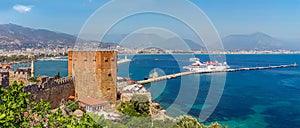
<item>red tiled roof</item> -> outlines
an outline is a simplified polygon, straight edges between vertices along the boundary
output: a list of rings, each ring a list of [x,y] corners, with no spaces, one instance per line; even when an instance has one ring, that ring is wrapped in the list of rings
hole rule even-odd
[[[88,105],[98,105],[102,104],[102,101],[98,100],[94,98],[81,98],[77,99],[80,100],[78,101]]]

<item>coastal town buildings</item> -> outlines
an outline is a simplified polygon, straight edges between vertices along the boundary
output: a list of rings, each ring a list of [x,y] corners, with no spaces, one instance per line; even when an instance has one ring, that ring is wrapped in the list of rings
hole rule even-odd
[[[176,54],[180,54],[184,53],[189,54],[300,54],[300,51],[288,50],[239,50],[231,51],[227,50],[221,51],[208,51],[204,49],[202,50],[165,50],[163,51],[159,50],[147,49],[135,48],[137,49],[129,48],[123,48],[125,47],[117,48],[113,49],[119,52],[117,53],[124,54]],[[51,56],[60,56],[64,55],[68,52],[68,48],[63,48],[59,49],[35,49],[15,50],[1,50],[0,48],[0,56],[15,56],[24,55],[29,57],[38,56],[42,56],[42,55],[50,57]],[[1,64],[1,59],[0,62]]]

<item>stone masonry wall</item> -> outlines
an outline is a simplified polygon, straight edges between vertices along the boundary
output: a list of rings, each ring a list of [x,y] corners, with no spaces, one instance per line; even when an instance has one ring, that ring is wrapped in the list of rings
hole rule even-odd
[[[68,51],[68,75],[74,79],[75,89],[75,96],[79,99],[88,97],[97,99],[107,101],[113,104],[116,102],[116,90],[117,67],[117,52],[113,51]]]
[[[28,85],[25,87],[24,91],[32,93],[31,94],[30,100],[38,102],[40,99],[42,99],[51,103],[51,108],[57,108],[63,100],[69,99],[67,98],[70,96],[74,96],[75,94],[75,89],[72,78],[70,77],[67,77],[63,78],[55,80],[52,78],[50,78],[41,84],[40,85],[36,84]]]
[[[1,68],[0,71],[0,85],[4,86],[4,87],[9,85],[9,72],[7,71],[1,71]]]

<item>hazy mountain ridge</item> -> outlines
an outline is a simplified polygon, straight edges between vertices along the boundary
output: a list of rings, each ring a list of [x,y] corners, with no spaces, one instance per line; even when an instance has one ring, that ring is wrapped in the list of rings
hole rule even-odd
[[[278,50],[282,49],[289,50],[300,50],[299,44],[297,40],[292,41],[281,39],[275,38],[267,34],[260,32],[249,34],[233,34],[222,38],[223,45],[225,50],[230,50],[234,51],[243,50]],[[191,39],[180,39],[176,37],[164,38],[158,35],[154,34],[146,34],[138,33],[130,36],[120,44],[126,47],[149,47],[158,46],[158,48],[165,48],[173,50],[175,49],[178,50],[184,49],[195,50],[201,50],[205,49],[204,42],[196,42]],[[117,34],[113,35],[107,35],[104,39],[110,42],[121,42],[122,39],[126,37],[126,34]]]
[[[0,26],[0,46],[5,49],[11,49],[9,50],[28,48],[46,48],[65,47],[69,47],[73,46],[75,41],[76,41],[76,37],[68,34],[60,33],[55,32],[44,29],[34,29],[17,25],[13,24],[3,24],[1,25]]]
[[[75,36],[63,33],[60,33],[44,29],[35,29],[18,25],[12,24],[0,24],[0,49],[13,50],[17,50],[29,48],[39,49],[48,48],[52,49],[59,48],[72,48],[75,44],[77,37]],[[117,46],[116,44],[110,43],[101,43],[97,41],[90,41],[79,39],[80,44],[81,43],[88,44],[93,44],[93,46],[104,48]]]
[[[249,34],[248,35],[236,34],[227,36],[222,39],[225,50],[274,50],[285,49],[298,50],[300,49],[295,42],[288,41],[286,40],[278,39],[264,33],[258,32],[257,33]]]
[[[0,49],[13,50],[17,50],[29,48],[39,49],[48,48],[72,48],[76,41],[77,37],[69,34],[54,32],[49,30],[43,29],[34,29],[13,24],[0,24]],[[98,48],[114,48],[118,46],[124,47],[135,48],[140,48],[155,47],[166,50],[201,50],[205,49],[203,42],[196,42],[191,39],[181,39],[177,37],[162,37],[157,34],[151,34],[138,33],[131,35],[124,39],[128,34],[123,34],[107,35],[103,38],[104,42],[112,42],[110,43],[101,43],[98,41],[89,41],[81,39],[80,38],[80,42],[84,42],[83,45],[87,45],[87,47]],[[236,34],[227,36],[222,39],[225,50],[234,50],[232,51],[241,50],[274,50],[283,49],[300,50],[299,41],[290,41],[278,39],[264,33],[258,32],[251,34],[246,35],[240,34]]]
[[[164,37],[157,34],[133,33],[135,34],[128,35],[126,34],[109,34],[105,36],[103,40],[106,42],[109,42],[120,43],[121,46],[132,48],[144,48],[155,47],[160,49],[169,50],[199,50],[204,49],[203,42],[197,43],[192,40],[188,39],[181,39],[177,37]]]

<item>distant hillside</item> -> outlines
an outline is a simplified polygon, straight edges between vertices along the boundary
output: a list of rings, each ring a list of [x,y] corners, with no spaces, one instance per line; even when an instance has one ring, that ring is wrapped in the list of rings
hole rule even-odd
[[[127,34],[120,34],[106,35],[103,40],[107,42],[121,43],[119,44],[122,45],[122,46],[132,48],[144,48],[155,47],[160,49],[169,50],[199,50],[205,48],[202,46],[203,42],[197,43],[192,40],[188,39],[181,39],[177,37],[163,37],[157,34],[156,34],[135,33],[128,36]]]
[[[227,36],[222,39],[225,50],[230,50],[234,51],[241,50],[277,50],[281,49],[300,50],[299,41],[291,41],[280,39],[278,39],[264,33],[259,32],[255,33],[246,35],[240,34],[231,35]],[[156,47],[164,49],[179,50],[185,50],[189,49],[194,50],[201,50],[206,49],[202,42],[196,42],[190,39],[180,39],[176,37],[166,38],[160,36],[156,34],[147,34],[138,33],[131,35],[120,44],[126,47],[139,48]],[[104,39],[110,42],[119,42],[126,37],[126,34],[116,34],[114,35],[107,35]]]
[[[254,34],[244,35],[231,35],[226,37],[222,39],[223,41],[224,48],[227,50],[274,50],[283,48],[283,41],[274,38],[266,34],[262,33],[252,33]]]
[[[73,47],[76,41],[77,37],[72,35],[51,31],[44,29],[35,29],[27,27],[25,27],[13,24],[3,24],[1,25],[0,26],[0,49],[13,50],[17,50],[29,48],[41,49],[46,48],[68,48]],[[80,40],[80,41],[93,46],[93,49],[95,46],[103,48],[113,47],[117,46],[117,44],[109,43],[101,43],[96,41],[92,41]]]
[[[172,37],[174,38],[170,38],[164,41],[165,44],[169,44],[167,45],[171,48],[169,49],[176,50],[201,50],[206,48],[204,47],[202,42],[198,43],[194,42],[193,40],[187,39],[182,39],[182,40],[176,37]]]
[[[76,37],[74,36],[62,33],[59,33],[43,29],[34,29],[17,25],[13,24],[2,24],[4,25],[0,25],[0,46],[4,49],[14,50],[14,49],[35,48],[48,48],[65,47],[69,47],[73,46],[75,41],[76,41]]]
[[[13,24],[0,24],[0,49],[13,50],[17,50],[29,48],[41,49],[48,48],[54,49],[55,48],[72,48],[76,41],[77,37],[69,34],[55,32],[44,29],[35,29],[21,26]],[[128,35],[124,34],[108,35],[104,37],[104,42],[112,42],[110,43],[101,43],[98,41],[89,41],[81,39],[80,41],[82,45],[78,46],[78,48],[93,48],[100,49],[98,48],[109,49],[119,47],[140,48],[155,47],[167,50],[201,50],[205,48],[202,42],[195,42],[190,39],[180,39],[176,37],[166,38],[160,36],[156,34],[150,34],[136,33],[123,40],[127,36]],[[247,35],[238,34],[234,35],[230,35],[222,39],[225,50],[272,50],[283,49],[300,50],[299,40],[282,40],[274,38],[264,33],[255,33]],[[125,42],[121,42],[122,40]],[[117,43],[121,43],[120,45]]]

